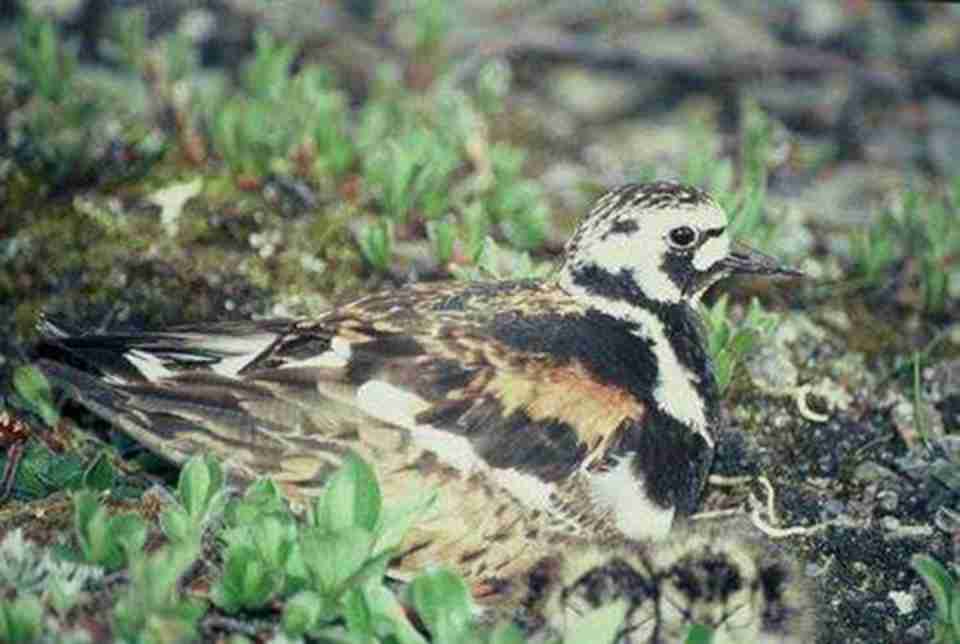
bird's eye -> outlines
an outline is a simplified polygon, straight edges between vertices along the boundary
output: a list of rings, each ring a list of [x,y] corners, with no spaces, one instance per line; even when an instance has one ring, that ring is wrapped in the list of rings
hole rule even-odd
[[[697,239],[696,231],[693,228],[686,226],[675,228],[669,232],[669,241],[674,248],[685,249],[691,247]]]

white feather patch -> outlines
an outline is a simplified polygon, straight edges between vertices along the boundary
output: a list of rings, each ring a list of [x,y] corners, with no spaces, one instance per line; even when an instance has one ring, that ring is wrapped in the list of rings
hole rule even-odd
[[[730,251],[730,243],[729,238],[725,233],[706,240],[694,254],[692,263],[695,269],[699,271],[708,271],[716,264],[727,257]]]
[[[124,357],[135,366],[144,378],[151,382],[155,382],[172,376],[176,373],[166,367],[163,360],[156,355],[136,349],[132,349],[124,353]],[[127,381],[116,376],[108,375],[106,379],[114,384],[125,384]]]
[[[581,474],[588,477],[591,496],[597,504],[610,510],[616,526],[627,537],[635,539],[664,539],[669,532],[673,521],[675,510],[671,508],[664,508],[652,501],[645,491],[643,481],[637,478],[633,472],[632,463],[634,455],[622,459],[610,470],[598,473]]]

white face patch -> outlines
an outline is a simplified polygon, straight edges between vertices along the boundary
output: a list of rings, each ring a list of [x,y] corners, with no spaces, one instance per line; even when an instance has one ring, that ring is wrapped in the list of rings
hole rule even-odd
[[[626,270],[649,299],[664,303],[677,303],[686,298],[681,290],[663,270],[664,261],[671,248],[668,240],[670,232],[678,227],[689,226],[700,232],[726,227],[727,217],[720,208],[710,203],[659,208],[640,207],[628,208],[615,215],[602,216],[603,206],[599,202],[592,214],[599,213],[596,217],[588,216],[574,236],[576,243],[568,248],[568,256],[560,277],[561,283],[569,285],[573,280],[572,272],[578,268],[594,265],[615,276]],[[694,253],[693,264],[697,270],[707,270],[729,253],[729,238],[723,234],[708,240]]]
[[[659,540],[665,538],[670,530],[675,512],[673,508],[666,509],[652,501],[646,493],[643,481],[636,477],[632,469],[633,454],[621,459],[610,471],[595,473],[582,473],[589,478],[590,493],[594,502],[610,510],[617,528],[626,536],[633,539],[652,539]]]
[[[693,257],[692,263],[694,268],[699,271],[708,271],[718,263],[727,257],[730,252],[730,240],[727,234],[724,233],[706,240],[697,250]]]
[[[547,511],[554,509],[549,497],[556,491],[556,485],[545,482],[533,475],[523,473],[513,469],[495,468],[489,466],[477,454],[468,438],[428,425],[416,424],[415,416],[428,408],[429,404],[418,396],[381,381],[368,381],[357,390],[356,401],[361,410],[373,417],[409,430],[414,444],[418,447],[434,453],[442,462],[455,468],[466,476],[479,472],[483,472],[522,503],[531,508]]]

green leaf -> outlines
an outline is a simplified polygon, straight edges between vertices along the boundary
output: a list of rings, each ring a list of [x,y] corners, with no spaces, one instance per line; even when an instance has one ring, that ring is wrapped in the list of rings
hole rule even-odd
[[[94,493],[85,490],[75,494],[73,498],[74,508],[74,525],[83,561],[102,566],[110,571],[120,567],[127,561],[129,554],[141,551],[146,541],[146,525],[140,517],[131,513],[110,517],[106,509],[102,506]]]
[[[449,218],[427,221],[427,234],[431,244],[436,261],[441,265],[447,264],[450,260],[453,254],[454,243],[456,238],[455,228]]]
[[[365,224],[360,233],[358,241],[361,252],[366,260],[375,268],[381,271],[389,270],[392,256],[393,236],[393,223],[383,217],[373,222]]]
[[[166,536],[173,542],[179,542],[199,540],[200,536],[200,531],[196,529],[193,522],[184,510],[180,506],[171,506],[163,510],[159,517],[159,521],[161,528]]]
[[[411,584],[409,589],[414,607],[435,640],[442,642],[452,642],[460,640],[472,625],[474,606],[470,592],[462,578],[453,572],[442,568],[421,573]]]
[[[374,538],[369,531],[354,526],[333,532],[329,532],[319,528],[306,529],[301,536],[301,550],[304,562],[316,590],[329,597],[338,596],[344,589],[346,582],[361,572],[370,557]]]
[[[242,609],[253,610],[261,608],[274,598],[283,586],[283,568],[272,567],[262,560],[256,547],[251,543],[236,542],[229,547],[225,553],[223,574],[213,588],[213,601],[227,612],[236,612]]]
[[[960,594],[954,594],[952,598],[950,610],[949,621],[953,635],[955,641],[960,641]]]
[[[74,528],[78,540],[83,561],[109,567],[106,561],[110,559],[111,543],[107,541],[109,534],[106,528],[106,510],[100,506],[98,498],[93,492],[81,491],[73,495],[74,517]]]
[[[115,480],[114,468],[106,454],[100,453],[94,461],[84,472],[82,482],[83,487],[97,491],[106,491],[113,487]]]
[[[146,525],[142,518],[132,513],[125,513],[111,518],[109,522],[109,527],[114,539],[120,546],[126,554],[125,558],[129,558],[132,554],[140,553],[146,543],[147,529]]]
[[[55,427],[59,421],[59,413],[54,405],[51,387],[46,377],[35,367],[31,365],[22,365],[15,369],[13,377],[14,388],[19,396],[24,400],[29,410],[39,415],[48,426]]]
[[[0,642],[22,642],[26,644],[39,641],[42,630],[42,623],[43,607],[41,602],[36,596],[28,595],[12,601],[0,600]]]
[[[320,626],[324,621],[329,619],[332,612],[327,600],[316,592],[310,591],[302,591],[287,601],[283,611],[282,623],[285,634],[292,637],[303,637]]]
[[[359,527],[369,532],[374,532],[379,520],[382,506],[382,496],[375,472],[367,463],[354,454],[349,454],[342,465],[327,483],[322,496],[318,498],[315,504],[314,524],[332,531],[352,527]]]
[[[934,599],[937,609],[938,620],[949,622],[955,587],[954,581],[947,569],[935,559],[927,555],[919,554],[912,557],[911,564],[926,584]]]
[[[200,551],[198,545],[178,544],[174,546],[166,546],[149,555],[144,555],[134,558],[130,565],[130,585],[119,598],[114,608],[112,624],[116,635],[126,641],[143,642],[192,641],[196,636],[196,623],[206,609],[205,601],[183,598],[177,590],[177,580],[198,556]]]
[[[426,644],[425,638],[410,624],[404,608],[399,602],[393,592],[384,587],[382,583],[371,583],[361,585],[361,592],[375,630],[382,641],[390,641],[387,637],[394,637],[399,644]]]
[[[221,512],[225,504],[225,479],[222,467],[217,459],[208,455],[197,455],[190,458],[181,470],[178,482],[177,496],[195,526],[201,526]]]
[[[375,637],[375,618],[365,599],[362,589],[355,586],[345,593],[342,602],[342,615],[346,623],[348,632],[353,635],[357,635],[371,639]]]

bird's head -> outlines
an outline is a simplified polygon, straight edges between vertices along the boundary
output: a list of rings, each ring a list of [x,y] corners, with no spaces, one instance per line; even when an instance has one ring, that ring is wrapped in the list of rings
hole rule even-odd
[[[695,303],[707,288],[723,277],[734,274],[801,276],[800,272],[782,265],[776,260],[729,237],[727,215],[712,197],[698,188],[669,181],[642,184],[626,184],[602,195],[579,225],[565,248],[564,262],[558,277],[562,286],[568,291],[582,296],[602,298],[634,305]]]

